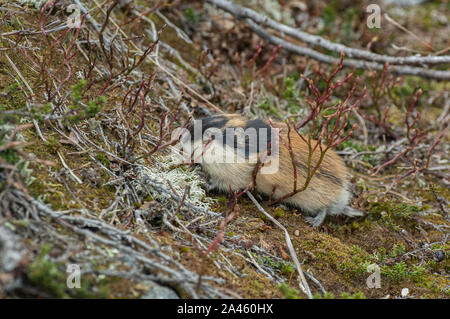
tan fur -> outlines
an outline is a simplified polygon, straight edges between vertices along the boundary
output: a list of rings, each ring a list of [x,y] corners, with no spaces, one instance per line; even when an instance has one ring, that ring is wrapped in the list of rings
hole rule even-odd
[[[226,127],[244,127],[246,123],[246,120],[239,115],[237,114],[233,114],[231,115],[227,115],[227,116],[229,119],[226,125]]]
[[[350,216],[360,215],[359,212],[347,210],[350,195],[348,191],[348,172],[343,160],[330,148],[325,155],[321,164],[306,189],[283,201],[312,214],[322,214],[312,223],[316,226],[321,223],[326,215],[346,214]],[[293,191],[294,181],[294,171],[290,154],[288,149],[280,140],[279,147],[279,170],[272,174],[264,174],[258,173],[256,177],[256,191],[269,196],[273,193],[273,199],[277,199]],[[203,169],[209,174],[214,187],[227,192],[230,188],[235,191],[243,189],[253,182],[253,175],[255,163],[220,163],[202,164]],[[302,188],[307,175],[308,145],[300,138],[293,128],[290,133],[290,138],[297,171],[297,189]],[[229,120],[220,129],[225,130],[226,127],[244,128],[248,121],[239,114],[224,115]],[[276,127],[280,128],[280,137],[288,145],[288,130],[285,123],[275,123]],[[311,169],[316,164],[320,156],[320,152],[318,148],[312,155]],[[315,141],[311,144],[315,146]]]
[[[295,205],[300,202],[302,208],[309,211],[315,211],[332,204],[342,193],[347,187],[347,170],[342,160],[331,148],[325,155],[319,168],[313,176],[306,189],[285,200],[287,202]],[[258,174],[256,180],[256,186],[258,191],[265,194],[271,194],[275,186],[274,200],[279,198],[293,191],[295,174],[290,153],[287,147],[280,142],[279,171],[274,174]],[[291,131],[290,135],[291,143],[295,161],[301,165],[296,165],[297,173],[297,189],[302,188],[305,182],[307,174],[308,146],[296,133]],[[278,123],[283,128],[280,135],[286,144],[288,144],[288,138],[286,125]],[[320,151],[317,149],[313,154],[311,165],[311,170],[320,158]],[[313,141],[313,146],[317,141]]]

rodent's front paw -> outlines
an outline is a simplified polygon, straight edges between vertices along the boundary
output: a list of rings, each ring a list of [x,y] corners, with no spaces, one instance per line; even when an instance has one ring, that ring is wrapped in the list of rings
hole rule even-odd
[[[315,228],[320,226],[323,222],[327,214],[327,210],[323,209],[314,217],[305,217],[305,219],[311,226]]]
[[[218,189],[218,185],[216,181],[212,179],[209,179],[206,185],[207,191],[210,192],[214,190]]]

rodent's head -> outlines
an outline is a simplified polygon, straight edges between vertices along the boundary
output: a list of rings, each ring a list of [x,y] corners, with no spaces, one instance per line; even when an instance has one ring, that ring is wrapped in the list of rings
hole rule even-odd
[[[249,120],[238,114],[223,114],[192,121],[181,140],[186,153],[191,154],[191,158],[197,163],[199,159],[204,160],[213,160],[217,163],[232,163],[255,162],[263,156],[266,157],[268,153],[273,154],[274,150],[278,153],[278,131],[274,129],[266,122],[259,119]]]

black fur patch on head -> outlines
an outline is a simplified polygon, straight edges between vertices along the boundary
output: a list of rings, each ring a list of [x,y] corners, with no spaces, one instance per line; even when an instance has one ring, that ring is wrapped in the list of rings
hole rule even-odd
[[[191,140],[194,141],[194,127],[201,124],[201,136],[198,138],[202,139],[204,133],[207,129],[214,128],[222,129],[228,121],[228,117],[221,115],[217,115],[215,116],[209,117],[198,120],[195,120],[193,124],[189,127],[189,131],[191,135]]]
[[[272,138],[271,136],[272,130],[271,126],[267,123],[260,119],[245,121],[245,127],[238,128],[244,130],[243,143],[244,153],[245,159],[249,159],[250,154],[258,153],[271,150],[271,146]],[[236,150],[238,147],[238,137],[236,133],[229,133],[225,128],[223,139],[223,146],[232,141],[233,144],[228,145]],[[251,129],[256,135],[256,141],[251,141],[248,134],[253,134],[245,131]],[[237,129],[234,127],[230,126],[230,128]]]
[[[254,119],[256,120],[251,120],[247,122],[245,127],[244,129],[252,128],[256,129],[257,135],[257,152],[265,151],[270,149],[270,145],[272,141],[272,135],[271,137],[272,128],[268,123],[260,119]],[[267,142],[262,145],[260,145],[261,143],[261,138],[263,137],[264,131],[265,129],[265,141]],[[246,138],[246,156],[247,154],[248,144],[248,140]],[[260,149],[260,146],[261,146],[262,149]]]
[[[230,145],[228,147],[232,147],[236,150],[238,147],[238,137],[234,131],[227,130],[227,128],[234,129],[243,129],[244,131],[248,129],[254,129],[256,132],[256,139],[257,137],[256,145],[250,145],[251,142],[249,136],[245,134],[243,143],[245,158],[248,159],[251,152],[253,154],[255,150],[258,153],[271,150],[272,136],[272,127],[266,122],[260,119],[245,121],[245,127],[239,127],[235,126],[229,117],[225,115],[217,115],[215,116],[207,117],[196,121],[188,128],[191,135],[191,140],[194,141],[196,137],[202,139],[205,131],[212,128],[216,128],[221,130],[223,134],[223,145],[227,145],[227,141]],[[201,137],[194,136],[194,127],[201,124]],[[215,135],[212,135],[212,139],[214,139]]]

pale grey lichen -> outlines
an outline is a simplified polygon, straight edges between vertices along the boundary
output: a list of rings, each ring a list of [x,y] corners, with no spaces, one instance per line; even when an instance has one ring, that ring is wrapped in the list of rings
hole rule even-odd
[[[150,195],[154,198],[162,202],[167,202],[167,194],[162,194],[146,182],[148,180],[159,184],[166,189],[170,190],[173,189],[179,197],[183,196],[186,186],[190,186],[189,192],[190,196],[187,196],[185,200],[193,205],[203,209],[208,210],[215,201],[213,198],[206,196],[206,192],[203,187],[205,183],[198,175],[199,168],[195,167],[176,167],[180,160],[173,155],[159,156],[151,166],[140,165],[136,172],[138,176],[133,182],[136,190],[145,196]]]
[[[20,158],[20,165],[18,165],[20,174],[21,175],[26,186],[30,185],[37,179],[32,176],[33,172],[33,169],[29,168],[30,161],[26,161],[22,158]],[[7,142],[6,141],[10,139],[10,137],[16,126],[8,123],[4,123],[0,125],[0,146]],[[14,141],[18,141],[22,142],[26,140],[23,135],[20,131],[15,134]],[[34,154],[29,154],[30,156],[34,156]],[[20,121],[24,123],[26,121]]]
[[[40,9],[46,2],[46,0],[17,0],[18,3],[22,5],[26,4],[27,5],[33,6],[37,9]]]
[[[285,23],[289,25],[295,25],[295,22],[290,14],[291,13],[287,10],[282,10],[281,3],[277,0],[265,0],[261,2],[265,12],[266,13],[272,16],[275,20],[279,21],[283,21]]]
[[[13,271],[17,267],[20,262],[22,258],[22,253],[20,247],[20,238],[14,233],[5,227],[0,224],[0,270],[8,272]],[[9,226],[13,227],[10,223],[5,223],[5,226]]]

